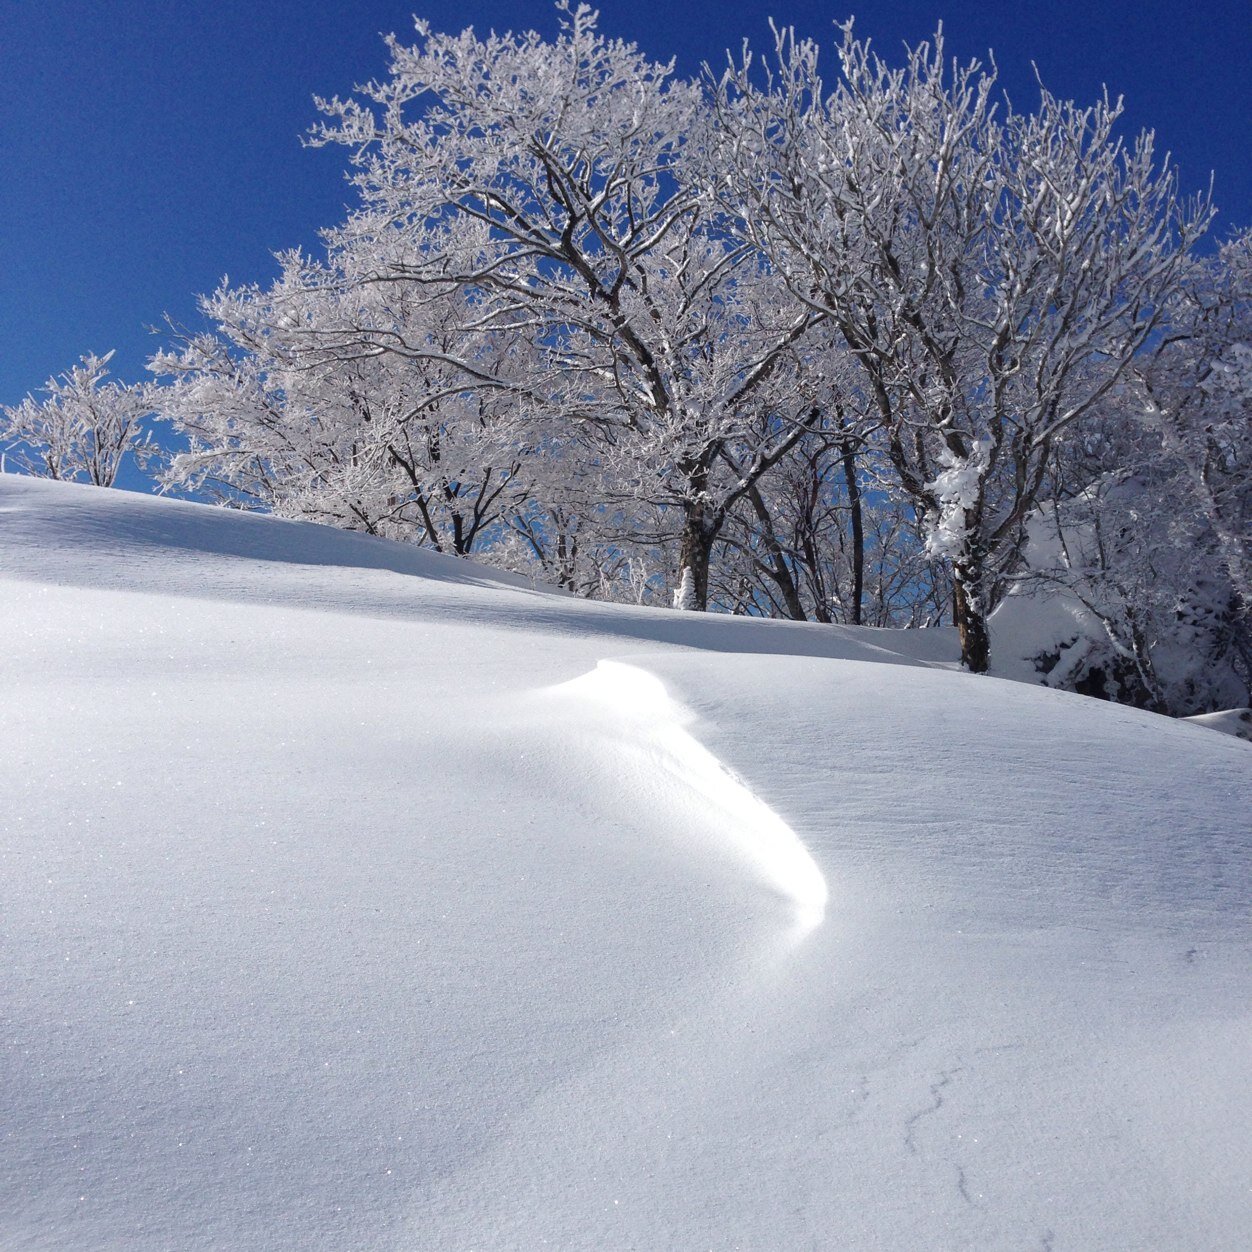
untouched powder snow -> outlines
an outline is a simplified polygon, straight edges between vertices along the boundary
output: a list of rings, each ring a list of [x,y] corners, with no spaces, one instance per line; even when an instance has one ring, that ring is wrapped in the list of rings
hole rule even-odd
[[[583,603],[474,566],[352,535],[161,500],[0,476],[2,664],[0,1245],[6,1249],[1243,1249],[1252,1225],[1252,971],[1249,917],[1252,751],[1246,743],[1121,707],[953,671],[951,635],[803,626]]]
[[[658,782],[701,806],[703,820],[716,822],[718,844],[739,854],[746,865],[794,906],[797,931],[802,935],[822,923],[829,894],[824,875],[795,833],[686,729],[692,717],[667,694],[664,684],[644,670],[615,661],[601,661],[592,672],[556,690],[587,696],[604,706],[615,734],[607,768],[620,777],[631,755],[640,786]]]

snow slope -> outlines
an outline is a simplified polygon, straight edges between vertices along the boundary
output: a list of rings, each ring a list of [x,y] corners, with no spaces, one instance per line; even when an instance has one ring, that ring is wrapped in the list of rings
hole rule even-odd
[[[6,1249],[953,1249],[1241,1249],[1252,1226],[1249,901],[1252,756],[1248,744],[1124,708],[951,670],[951,637],[748,621],[582,603],[452,560],[351,535],[150,498],[0,476],[0,796],[1,1040],[0,1245]]]

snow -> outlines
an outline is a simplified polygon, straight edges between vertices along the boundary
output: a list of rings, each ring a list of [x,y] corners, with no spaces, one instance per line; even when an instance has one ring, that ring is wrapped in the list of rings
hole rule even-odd
[[[1252,709],[1244,708],[1225,710],[1216,713],[1195,715],[1182,720],[1194,725],[1200,726],[1247,740],[1252,742]]]
[[[696,595],[692,572],[690,567],[683,566],[678,588],[674,591],[672,599],[673,607],[678,610],[693,611],[696,607]]]
[[[941,449],[938,460],[944,468],[927,487],[939,502],[939,511],[928,520],[930,525],[926,540],[927,553],[933,557],[960,558],[968,542],[967,513],[976,507],[981,496],[988,465],[988,441],[976,441],[970,455],[964,458],[947,448]]]
[[[4,961],[0,1246],[45,1249],[876,1248],[1241,1249],[1252,1224],[1248,893],[1252,758],[1241,740],[1077,696],[955,672],[951,634],[803,626],[581,602],[475,566],[353,535],[150,498],[0,476],[3,660],[0,930]]]

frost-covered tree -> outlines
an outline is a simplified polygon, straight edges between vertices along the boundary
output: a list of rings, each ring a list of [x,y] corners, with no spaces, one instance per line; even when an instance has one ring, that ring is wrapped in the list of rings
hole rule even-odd
[[[635,46],[601,36],[591,9],[567,7],[560,36],[439,34],[420,21],[414,47],[392,38],[390,76],[361,90],[361,98],[322,102],[330,120],[316,140],[350,145],[363,205],[345,229],[355,241],[393,239],[407,229],[424,232],[431,222],[486,230],[482,251],[469,262],[431,256],[419,264],[393,257],[378,267],[378,279],[430,289],[452,284],[473,295],[482,327],[514,327],[548,349],[548,402],[571,423],[595,430],[601,457],[612,467],[618,497],[659,507],[678,520],[677,604],[702,609],[707,605],[709,557],[732,504],[780,460],[821,414],[796,406],[781,384],[787,354],[813,321],[812,311],[789,300],[749,244],[728,237],[711,218],[698,155],[710,142],[709,119],[702,90],[642,55]]]
[[[1169,330],[1140,374],[1145,394],[1142,421],[1159,436],[1163,454],[1181,470],[1178,490],[1203,516],[1211,532],[1213,546],[1237,600],[1239,614],[1252,631],[1252,231],[1246,231],[1225,243],[1215,256],[1196,261],[1171,304]]]
[[[153,410],[153,388],[144,384],[127,385],[107,379],[112,350],[101,357],[89,354],[59,378],[49,379],[43,390],[44,400],[29,395],[18,405],[0,407],[0,444],[6,447],[12,460],[24,473],[57,480],[86,482],[99,486],[112,487],[127,456],[143,456],[149,441],[142,422]]]
[[[1098,420],[1079,429],[1078,447],[1062,448],[1051,518],[1056,535],[1048,581],[1079,601],[1101,625],[1110,656],[1102,677],[1107,694],[1181,716],[1247,704],[1252,693],[1252,247],[1246,233],[1193,264],[1173,293],[1163,334],[1136,366],[1136,379],[1108,403]]]
[[[1209,223],[1209,207],[1181,203],[1172,169],[1156,163],[1150,134],[1127,145],[1115,135],[1121,106],[1106,98],[1084,109],[1042,90],[1037,111],[1024,115],[994,101],[995,73],[948,63],[941,34],[910,52],[902,68],[890,67],[848,25],[839,52],[840,81],[829,90],[818,75],[816,46],[781,31],[765,79],[748,58],[720,84],[719,186],[723,205],[743,238],[763,250],[799,304],[833,323],[864,373],[898,483],[927,516],[930,550],[953,570],[963,663],[976,672],[988,668],[987,617],[1020,557],[1026,519],[1040,498],[1054,442],[1124,380],[1158,328],[1191,245]]]
[[[1044,504],[1035,517],[1017,604],[1007,602],[999,623],[1013,619],[1013,635],[1034,639],[1035,657],[1049,684],[1080,690],[1182,716],[1247,704],[1252,693],[1252,626],[1247,579],[1252,534],[1252,298],[1246,236],[1195,262],[1172,295],[1163,332],[1135,364],[1134,377],[1073,428],[1056,447]]]
[[[348,100],[329,100],[313,143],[348,146],[360,207],[325,237],[325,256],[285,255],[270,287],[222,288],[204,303],[216,328],[160,356],[162,407],[189,440],[169,481],[213,490],[233,502],[407,539],[525,571],[581,595],[853,624],[957,623],[966,667],[988,668],[988,615],[1010,587],[1048,584],[1086,606],[1125,696],[1156,707],[1219,698],[1204,684],[1230,657],[1224,594],[1247,620],[1248,243],[1235,241],[1212,266],[1191,254],[1211,208],[1179,200],[1173,169],[1155,162],[1151,138],[1118,139],[1120,107],[1106,98],[1085,109],[1044,92],[1029,115],[997,100],[994,72],[948,63],[940,36],[892,69],[845,27],[835,85],[822,84],[815,47],[780,31],[768,67],[747,56],[720,80],[685,81],[629,44],[604,37],[590,8],[562,4],[559,34],[443,35],[419,21],[414,44],[391,38],[389,72]],[[1028,564],[1024,548],[1047,519],[1058,543]],[[1188,581],[1184,550],[1218,562]]]
[[[432,291],[357,281],[341,265],[318,265],[296,253],[282,256],[282,275],[270,288],[224,286],[201,303],[216,330],[186,338],[179,348],[157,356],[151,366],[172,384],[161,389],[161,411],[190,443],[170,464],[166,481],[185,488],[208,488],[233,504],[365,530],[465,556],[502,528],[529,497],[543,426],[523,419],[516,399],[515,375],[530,358],[518,336],[501,329],[479,334],[475,312],[455,287]]]
[[[819,622],[882,627],[936,625],[950,619],[951,585],[943,566],[927,557],[923,521],[912,502],[894,487],[876,446],[834,426],[801,444],[762,488],[751,509],[739,508],[739,527],[731,532],[741,554],[733,564],[750,611]]]

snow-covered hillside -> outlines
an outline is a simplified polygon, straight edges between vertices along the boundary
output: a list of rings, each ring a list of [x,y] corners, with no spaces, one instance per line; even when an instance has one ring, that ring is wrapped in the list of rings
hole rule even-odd
[[[952,670],[952,638],[687,615],[579,602],[455,561],[343,533],[119,493],[0,476],[0,610],[3,621],[0,931],[4,948],[0,1243],[5,1249],[1242,1249],[1251,1226],[1252,1025],[1249,920],[1252,753],[1244,742],[1125,708]]]

